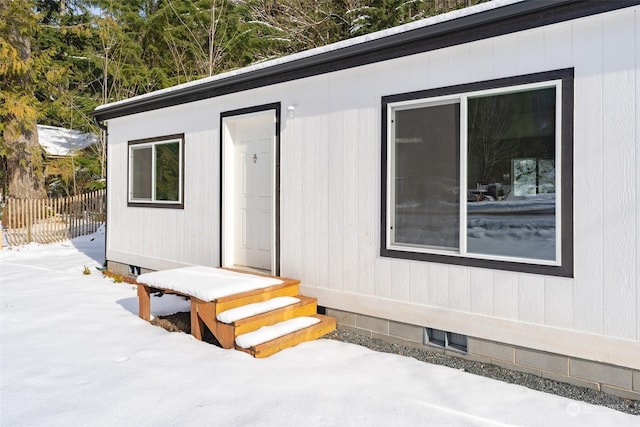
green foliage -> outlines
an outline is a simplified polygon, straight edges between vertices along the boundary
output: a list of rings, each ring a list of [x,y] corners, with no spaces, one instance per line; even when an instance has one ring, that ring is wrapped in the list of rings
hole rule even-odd
[[[6,156],[14,148],[6,145],[4,136],[6,131],[14,132],[19,128],[25,126],[36,119],[37,112],[36,103],[33,92],[28,84],[32,76],[35,62],[31,56],[29,42],[34,33],[36,26],[36,20],[28,2],[15,2],[7,0],[0,0],[0,88],[0,141],[0,154]],[[7,128],[12,125],[14,129]]]
[[[356,3],[358,7],[349,8],[344,19],[350,23],[350,36],[361,35],[385,29],[432,16],[487,1],[488,0],[370,0],[368,1],[357,1],[348,3]]]
[[[33,132],[33,122],[100,134],[100,130],[92,121],[90,113],[97,105],[115,101],[274,58],[412,21],[451,9],[467,6],[485,0],[119,0],[0,0],[0,145],[1,173],[7,174],[8,156],[21,153],[23,163],[32,163],[33,174],[43,174],[41,152],[16,144],[7,144],[5,135],[15,142],[16,136]],[[102,145],[91,147],[70,159],[49,161],[47,168],[52,173],[48,182],[51,193],[72,194],[104,186],[105,151]]]
[[[179,155],[180,145],[177,141],[172,143],[161,144],[155,145],[156,157],[156,179],[155,188],[157,200],[162,200],[175,201],[179,200],[180,166],[180,160]]]
[[[7,187],[9,192],[21,197],[39,196],[43,193],[42,178],[43,174],[42,161],[42,151],[37,143],[37,138],[34,134],[38,109],[37,100],[35,96],[35,83],[47,64],[49,57],[45,51],[40,55],[32,55],[32,42],[37,26],[32,2],[0,0],[0,89],[0,156],[3,160],[3,193]]]

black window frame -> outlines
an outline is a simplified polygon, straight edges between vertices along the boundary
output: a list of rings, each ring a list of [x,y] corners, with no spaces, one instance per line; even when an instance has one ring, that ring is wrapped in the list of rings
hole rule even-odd
[[[182,133],[128,141],[127,148],[127,207],[134,207],[161,208],[180,209],[184,209],[185,153],[185,135]],[[132,169],[131,158],[132,148],[136,146],[145,145],[152,147],[166,143],[178,141],[180,149],[179,180],[179,201],[161,201],[152,199],[148,201],[137,199],[132,199],[132,183],[131,179]],[[152,179],[152,186],[154,184]]]
[[[381,98],[381,171],[380,256],[384,257],[501,270],[562,277],[573,277],[573,145],[574,95],[574,68],[563,69],[450,86],[386,96]],[[389,131],[388,112],[390,104],[433,98],[493,89],[507,89],[512,86],[549,82],[561,80],[561,93],[562,105],[558,106],[561,110],[560,137],[560,187],[562,196],[559,210],[561,230],[560,243],[560,265],[549,265],[501,260],[465,257],[464,255],[417,252],[393,248],[388,248],[388,203],[388,147],[392,142],[388,140]]]

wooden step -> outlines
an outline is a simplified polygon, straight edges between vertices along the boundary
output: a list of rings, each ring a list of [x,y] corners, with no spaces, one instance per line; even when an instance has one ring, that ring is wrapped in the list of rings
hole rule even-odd
[[[280,296],[296,296],[299,292],[299,280],[283,278],[278,277],[284,282],[281,284],[275,285],[260,289],[240,293],[219,298],[215,301],[216,307],[215,314],[217,315],[227,310],[253,303],[262,302]]]
[[[236,349],[250,354],[257,358],[261,358],[269,356],[283,349],[291,347],[306,341],[314,340],[336,329],[336,319],[328,316],[316,314],[308,317],[318,319],[317,323],[294,331],[262,343],[256,344],[246,348],[241,347],[236,344]],[[266,328],[278,327],[278,324]]]
[[[295,317],[306,316],[311,316],[317,313],[317,299],[299,295],[295,297],[298,301],[288,305],[234,321],[228,324],[234,329],[233,337],[259,329],[264,326],[268,326],[291,319]]]
[[[277,280],[260,280],[245,278],[237,280],[238,275],[227,273],[223,274],[210,267],[195,266],[191,268],[170,270],[163,272],[146,273],[138,278],[143,281],[138,284],[139,316],[150,321],[150,286],[160,287],[166,292],[173,292],[190,297],[191,303],[191,332],[196,339],[202,340],[207,327],[224,349],[236,348],[257,357],[266,357],[282,349],[294,346],[302,342],[316,339],[336,329],[336,319],[317,314],[317,299],[299,295],[299,280],[263,275]],[[234,276],[235,280],[219,280],[223,276]]]
[[[217,320],[226,324],[230,324],[249,317],[254,316],[285,307],[289,305],[296,304],[300,302],[299,298],[291,296],[280,296],[262,302],[249,304],[244,306],[238,307],[222,312],[217,315]]]
[[[198,300],[199,299],[191,297],[191,326],[192,334],[198,339],[202,340],[204,324],[211,331],[223,348],[233,348],[235,336],[234,328],[217,320],[217,316],[221,313],[228,310],[254,303],[259,303],[276,297],[287,296],[298,296],[299,280],[283,278],[278,277],[283,283],[262,288],[222,297],[210,302]]]

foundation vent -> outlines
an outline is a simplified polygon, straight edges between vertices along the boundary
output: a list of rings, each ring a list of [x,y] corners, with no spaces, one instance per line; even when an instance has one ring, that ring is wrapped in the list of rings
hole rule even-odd
[[[424,344],[427,345],[456,351],[466,353],[467,351],[467,336],[465,335],[455,333],[427,327],[424,331]]]

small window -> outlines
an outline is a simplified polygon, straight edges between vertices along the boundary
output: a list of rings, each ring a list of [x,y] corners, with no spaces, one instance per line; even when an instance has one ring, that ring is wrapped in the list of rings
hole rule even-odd
[[[573,70],[561,71],[394,96],[382,98],[386,129],[383,138],[383,153],[386,165],[383,174],[383,226],[381,255],[386,256],[566,276],[572,275],[572,96]]]
[[[129,206],[147,206],[183,208],[183,157],[184,135],[174,135],[165,137],[133,141],[129,141]]]

